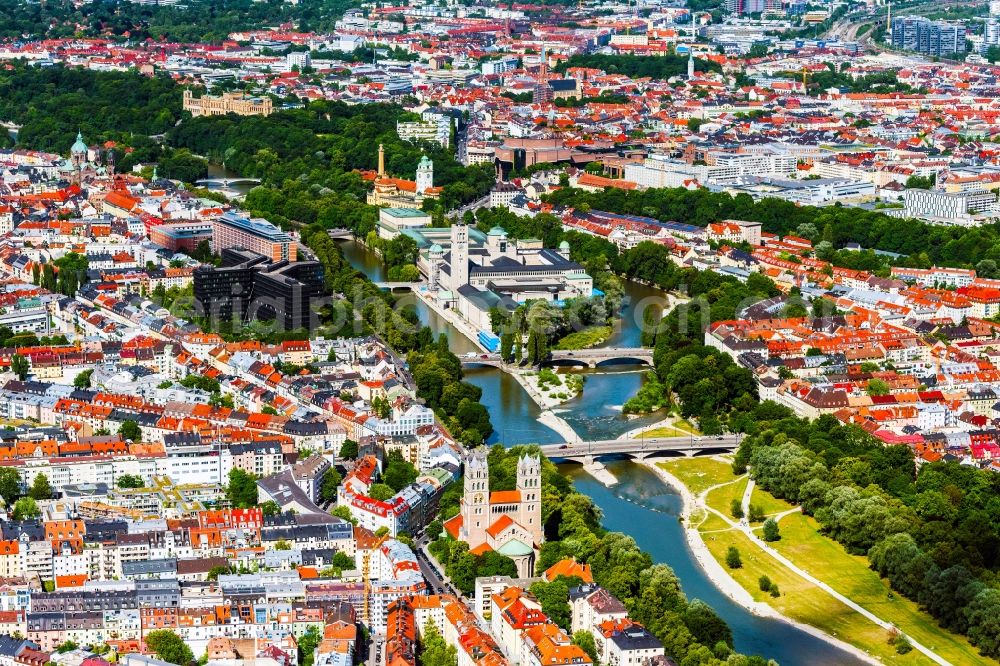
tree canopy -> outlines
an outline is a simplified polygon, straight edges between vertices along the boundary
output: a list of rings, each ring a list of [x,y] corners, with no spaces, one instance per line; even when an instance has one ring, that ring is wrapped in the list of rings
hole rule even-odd
[[[53,489],[47,476],[43,473],[37,473],[29,490],[27,495],[36,500],[41,500],[50,499],[53,495]]]
[[[0,497],[9,508],[22,493],[22,481],[20,473],[17,469],[9,467],[2,467],[0,470]]]
[[[181,5],[116,3],[106,2],[76,3],[65,0],[52,0],[42,3],[25,3],[18,0],[0,0],[0,37],[18,39],[25,35],[55,39],[75,36],[125,38],[141,41],[151,38],[179,42],[219,42],[228,38],[229,33],[297,21],[302,32],[332,30],[346,9],[360,5],[356,0],[319,0],[294,4],[272,0],[188,0]]]
[[[36,502],[31,496],[25,496],[18,499],[14,504],[12,512],[12,516],[14,520],[27,520],[37,518],[41,515],[41,511]]]
[[[154,630],[145,635],[146,644],[160,659],[179,666],[187,666],[194,658],[193,652],[177,634],[169,630]]]
[[[674,54],[667,54],[660,56],[640,56],[591,53],[592,54],[575,54],[563,61],[555,69],[564,73],[567,69],[576,67],[601,69],[611,74],[622,74],[632,78],[644,78],[663,79],[686,74],[688,66],[688,57]],[[703,72],[721,72],[721,66],[714,62],[700,58],[695,58],[695,70]]]
[[[421,666],[457,666],[458,660],[456,646],[446,642],[433,622],[428,621],[422,629],[418,661]]]
[[[388,453],[385,460],[384,469],[382,476],[382,482],[389,486],[393,491],[397,492],[415,481],[418,473],[416,467],[411,463],[403,458],[402,454],[397,450],[393,450]]]
[[[228,478],[228,484],[226,488],[226,497],[233,507],[242,508],[252,507],[258,505],[258,494],[256,482],[256,476],[234,467],[229,473]]]
[[[814,516],[825,533],[842,544],[848,552],[868,555],[870,566],[884,576],[896,591],[918,602],[947,629],[968,634],[970,641],[988,656],[1000,657],[1000,627],[996,623],[1000,600],[990,586],[1000,568],[1000,527],[999,480],[993,472],[951,462],[924,463],[916,470],[911,449],[905,446],[886,446],[854,425],[846,426],[830,415],[811,421],[794,418],[786,409],[774,407],[766,419],[757,419],[756,431],[744,439],[733,466],[738,472],[749,465],[758,484],[777,497],[800,504],[804,512]],[[776,524],[771,529],[766,521],[764,528],[765,539],[781,538]]]
[[[244,176],[260,178],[263,183],[246,194],[245,207],[281,225],[290,220],[308,225],[315,222],[324,227],[346,227],[362,238],[375,228],[378,209],[365,203],[368,186],[357,170],[376,170],[379,144],[385,146],[387,171],[399,177],[413,178],[418,164],[425,155],[434,162],[434,184],[443,188],[440,200],[433,203],[447,209],[485,195],[494,182],[493,167],[465,166],[456,161],[453,152],[435,143],[417,143],[401,140],[395,126],[407,113],[401,106],[389,104],[348,105],[341,102],[315,101],[300,109],[285,110],[262,117],[202,116],[185,121],[169,132],[169,145],[221,162]],[[393,265],[401,265],[408,254],[404,247],[401,252],[392,251]]]
[[[135,136],[147,137],[165,132],[181,118],[181,95],[178,85],[168,77],[148,77],[135,72],[96,72],[82,68],[59,65],[49,67],[15,66],[0,73],[0,116],[21,125],[18,135],[18,143],[33,148],[67,154],[79,131],[89,144],[111,140],[122,141],[129,145],[136,141]],[[152,147],[152,140],[144,139],[139,145]],[[0,0],[5,5],[11,0]]]
[[[763,231],[780,235],[797,234],[800,226],[809,223],[819,230],[822,238],[837,249],[848,243],[904,255],[892,261],[899,265],[928,268],[933,265],[963,267],[973,267],[982,260],[1000,261],[1000,224],[987,224],[969,229],[961,226],[934,225],[917,220],[891,217],[879,211],[845,206],[801,206],[789,201],[771,198],[756,199],[745,193],[735,195],[701,189],[691,191],[681,188],[628,191],[610,188],[600,192],[589,192],[573,188],[562,188],[547,196],[547,200],[558,204],[633,215],[642,215],[704,227],[709,223],[731,218],[761,222]],[[877,270],[885,267],[890,259],[873,253],[839,250],[826,259],[842,267],[863,270]]]

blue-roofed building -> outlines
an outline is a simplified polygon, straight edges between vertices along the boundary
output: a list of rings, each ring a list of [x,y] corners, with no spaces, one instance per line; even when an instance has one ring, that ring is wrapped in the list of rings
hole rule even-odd
[[[500,338],[490,331],[482,330],[478,334],[478,338],[481,344],[487,349],[492,352],[496,352],[499,348],[500,344]]]

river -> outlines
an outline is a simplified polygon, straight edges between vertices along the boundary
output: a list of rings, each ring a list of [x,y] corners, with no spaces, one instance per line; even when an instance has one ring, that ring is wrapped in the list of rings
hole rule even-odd
[[[660,420],[662,414],[625,420],[621,412],[622,403],[640,388],[646,369],[623,366],[618,370],[597,372],[574,370],[586,376],[585,388],[581,395],[553,410],[568,422],[583,439],[619,436],[627,431]],[[488,443],[548,443],[562,440],[558,434],[537,422],[540,411],[536,404],[512,377],[493,368],[467,368],[465,379],[483,389],[482,402],[490,412],[495,430]],[[635,315],[636,305],[657,297],[657,290],[643,285],[628,283],[625,288],[628,299],[621,321],[605,346],[637,347],[641,344],[640,322]],[[448,333],[451,350],[460,355],[480,350],[448,322],[414,298],[419,320],[437,333]],[[386,280],[385,270],[379,258],[362,245],[346,240],[341,245],[349,262],[373,280]],[[615,396],[615,400],[607,400],[608,396]]]
[[[241,181],[222,188],[221,184],[206,185],[206,189],[210,191],[218,192],[231,199],[241,199],[257,184],[253,182]],[[207,173],[208,178],[231,179],[238,179],[240,175],[222,165],[212,162],[208,162]]]
[[[862,664],[857,658],[793,626],[775,619],[757,617],[722,594],[700,568],[688,547],[678,517],[682,506],[679,495],[650,470],[625,460],[607,464],[620,483],[609,489],[574,465],[560,466],[580,491],[591,497],[602,510],[606,528],[631,535],[653,558],[674,568],[688,597],[701,599],[713,607],[732,629],[736,649],[747,654],[760,654],[778,661],[781,666],[801,666],[816,664],[834,666]],[[642,425],[661,419],[661,415],[628,420],[621,415],[621,403],[637,391],[643,380],[643,372],[630,369],[612,372],[587,372],[583,394],[556,409],[582,439],[614,437]],[[466,380],[483,389],[482,403],[488,408],[495,430],[489,442],[507,444],[556,442],[563,438],[537,421],[540,409],[512,377],[491,367],[466,370]],[[641,284],[625,283],[626,301],[620,324],[605,345],[619,347],[640,346],[641,306],[655,299],[662,303],[663,292]],[[458,355],[479,350],[456,329],[414,298],[418,318],[437,333],[447,333],[451,349]],[[340,245],[351,264],[374,280],[385,280],[385,270],[379,258],[357,242],[345,241]]]

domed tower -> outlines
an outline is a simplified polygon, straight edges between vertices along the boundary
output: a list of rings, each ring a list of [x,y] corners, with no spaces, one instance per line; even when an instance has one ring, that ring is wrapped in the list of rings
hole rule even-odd
[[[487,246],[491,256],[497,256],[506,255],[509,243],[506,231],[501,226],[496,226],[491,229],[487,235]]]
[[[564,259],[569,260],[570,256],[570,246],[567,241],[563,240],[559,245],[558,250],[559,255],[563,257]]]
[[[439,288],[441,267],[443,262],[443,256],[444,252],[441,245],[435,243],[430,248],[428,253],[429,273],[429,289],[434,292]]]
[[[71,161],[74,167],[81,168],[87,161],[88,151],[88,147],[83,140],[82,133],[79,132],[74,143],[71,148]]]
[[[425,154],[421,159],[416,171],[416,190],[418,194],[425,194],[427,190],[433,187],[433,163]]]

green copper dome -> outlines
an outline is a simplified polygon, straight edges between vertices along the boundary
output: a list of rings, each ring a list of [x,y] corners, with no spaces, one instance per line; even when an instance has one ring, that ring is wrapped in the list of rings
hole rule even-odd
[[[532,553],[533,549],[529,546],[521,541],[516,539],[512,539],[499,548],[496,552],[509,557],[521,557],[526,556]]]
[[[88,151],[88,147],[83,140],[82,133],[78,132],[75,143],[71,146],[71,153],[75,154],[80,153],[84,153],[84,154]]]

